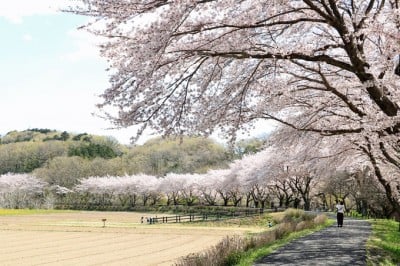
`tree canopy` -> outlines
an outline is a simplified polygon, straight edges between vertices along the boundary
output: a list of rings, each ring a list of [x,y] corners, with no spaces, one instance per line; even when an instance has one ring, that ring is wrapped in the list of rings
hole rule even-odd
[[[248,128],[258,119],[273,119],[297,131],[302,131],[305,143],[309,134],[317,134],[324,138],[325,147],[342,148],[340,155],[349,150],[357,151],[371,167],[395,210],[400,214],[399,179],[400,161],[398,144],[400,125],[399,113],[400,79],[398,75],[400,47],[400,4],[398,0],[275,0],[271,1],[251,0],[185,0],[181,1],[147,0],[135,1],[119,0],[109,1],[81,0],[81,5],[71,8],[71,12],[96,18],[87,27],[92,32],[107,38],[101,47],[101,54],[110,61],[110,88],[102,94],[104,101],[99,105],[117,126],[141,125],[142,129],[149,127],[163,134],[211,134],[217,127],[233,139],[238,129]]]
[[[156,138],[148,141],[144,144],[130,149],[125,157],[128,165],[126,168],[130,169],[129,173],[143,173],[158,176],[164,176],[168,173],[204,173],[211,169],[226,168],[230,162],[234,159],[233,153],[223,146],[209,139],[198,137],[186,137],[182,139],[166,138],[168,139]]]

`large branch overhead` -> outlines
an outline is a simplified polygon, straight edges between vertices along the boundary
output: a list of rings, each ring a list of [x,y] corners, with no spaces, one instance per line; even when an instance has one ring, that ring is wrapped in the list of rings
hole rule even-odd
[[[354,134],[360,133],[364,130],[361,128],[327,128],[305,127],[301,127],[297,126],[294,122],[291,122],[273,115],[264,113],[262,116],[263,119],[268,119],[276,121],[289,127],[299,131],[307,132],[318,133],[324,136],[333,136],[337,135]]]
[[[366,88],[371,98],[381,109],[387,116],[393,117],[398,115],[399,107],[397,103],[393,101],[384,93],[385,89],[383,86],[371,85],[367,82]],[[371,84],[375,84],[374,82]]]
[[[387,116],[393,117],[397,115],[399,108],[396,102],[391,99],[385,92],[386,88],[378,85],[373,75],[368,71],[370,64],[364,59],[366,58],[364,46],[366,36],[360,32],[364,31],[366,21],[369,17],[375,19],[381,14],[385,5],[385,1],[380,2],[374,0],[364,1],[360,1],[358,8],[352,3],[352,9],[349,9],[348,3],[342,3],[330,0],[328,2],[322,1],[320,6],[313,1],[309,0],[303,0],[309,7],[327,20],[337,32],[343,40],[343,46],[347,54],[352,66],[352,72],[356,74],[360,81],[366,84],[366,88],[371,98]],[[347,26],[345,13],[350,17],[353,28]],[[360,16],[358,23],[356,23],[356,17],[361,11],[364,16]]]
[[[310,55],[299,53],[290,53],[286,54],[272,53],[254,53],[243,51],[221,52],[217,52],[200,50],[196,50],[195,53],[203,56],[232,58],[241,59],[264,59],[287,60],[297,59],[312,62],[323,62],[347,71],[355,73],[365,85],[368,92],[371,98],[381,109],[387,116],[396,116],[399,109],[399,106],[388,97],[384,92],[385,90],[375,82],[374,77],[370,74],[364,71],[361,73],[352,65],[327,55]]]
[[[304,53],[289,53],[285,54],[275,53],[253,53],[245,51],[220,52],[208,51],[202,50],[194,51],[200,55],[215,57],[223,57],[241,59],[265,59],[288,60],[297,59],[312,62],[324,62],[330,65],[334,66],[350,71],[352,70],[352,66],[345,62],[336,59],[330,56],[326,55],[308,55]]]

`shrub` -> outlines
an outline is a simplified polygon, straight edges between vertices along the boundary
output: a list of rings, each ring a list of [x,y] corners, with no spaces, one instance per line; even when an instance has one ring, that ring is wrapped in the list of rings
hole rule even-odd
[[[295,228],[296,224],[292,222],[283,222],[285,223],[278,224],[274,230],[276,239],[280,239],[284,237],[295,230]]]
[[[327,220],[327,216],[323,215],[320,215],[316,216],[313,220],[313,221],[316,225],[320,225],[325,223]]]
[[[224,265],[229,266],[237,265],[239,262],[242,256],[242,253],[237,251],[234,251],[228,255],[224,262]]]
[[[314,219],[315,215],[311,214],[312,213],[307,213],[301,210],[295,209],[287,209],[284,213],[283,217],[281,222],[293,222],[297,223],[301,221],[310,221]]]
[[[244,243],[244,239],[241,237],[236,235],[234,236],[229,236],[225,237],[222,241],[215,246],[203,252],[196,254],[191,254],[185,257],[179,262],[175,265],[193,266],[208,265],[219,266],[234,265],[236,260],[240,259],[240,252],[243,251]]]
[[[302,221],[298,223],[297,223],[295,227],[295,231],[299,231],[312,227],[312,223],[314,222],[310,221]]]
[[[270,243],[271,243],[277,239],[275,230],[268,230],[270,231],[265,231],[252,236],[248,242],[248,244],[245,248],[245,250],[249,250],[253,248],[259,247],[265,244]]]

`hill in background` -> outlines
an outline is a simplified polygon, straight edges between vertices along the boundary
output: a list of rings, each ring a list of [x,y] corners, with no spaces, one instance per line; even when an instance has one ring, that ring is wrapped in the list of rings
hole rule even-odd
[[[11,131],[0,138],[0,174],[11,173],[30,173],[52,184],[70,187],[77,183],[80,178],[91,176],[105,176],[109,175],[118,176],[136,174],[140,173],[157,176],[163,176],[170,172],[179,173],[206,173],[209,169],[224,168],[237,156],[234,151],[210,139],[199,137],[184,137],[183,140],[171,138],[158,138],[152,139],[140,146],[121,145],[114,137],[92,135],[85,133],[78,134],[69,132],[35,128],[22,131]]]

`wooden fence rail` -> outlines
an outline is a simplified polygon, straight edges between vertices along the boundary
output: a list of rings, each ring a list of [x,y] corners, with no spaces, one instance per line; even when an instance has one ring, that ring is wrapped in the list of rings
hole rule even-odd
[[[208,221],[212,221],[226,219],[237,218],[241,218],[253,216],[260,215],[264,213],[264,209],[250,209],[245,211],[229,212],[207,213],[194,214],[178,215],[147,217],[142,217],[141,222],[143,223],[145,222],[149,224],[164,223],[174,223],[189,222]]]

